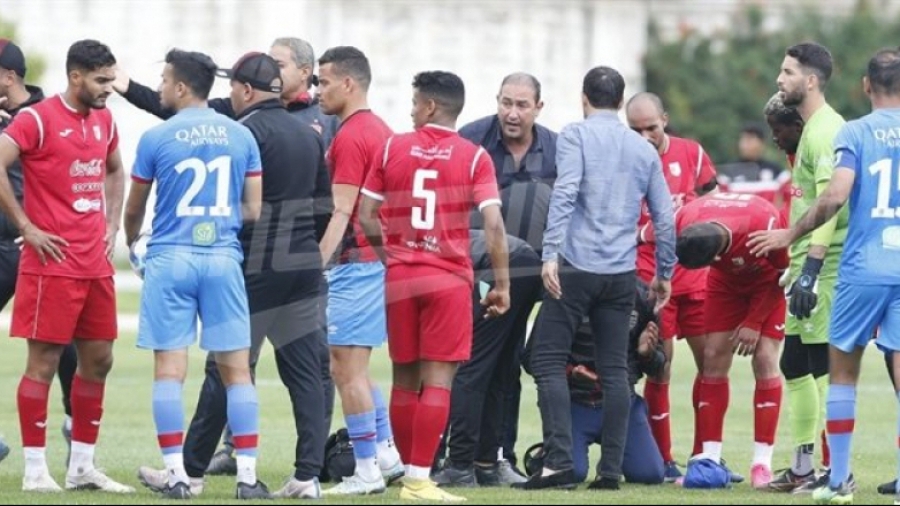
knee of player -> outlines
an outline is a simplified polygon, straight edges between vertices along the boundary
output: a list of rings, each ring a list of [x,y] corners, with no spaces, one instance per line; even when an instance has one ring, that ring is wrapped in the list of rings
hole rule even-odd
[[[114,362],[113,355],[110,349],[107,353],[99,353],[93,356],[79,356],[79,365],[80,375],[88,379],[92,379],[96,381],[103,381],[111,370]]]
[[[754,373],[759,377],[769,377],[778,375],[780,373],[778,349],[763,346],[759,346],[756,350],[753,357],[752,362]]]

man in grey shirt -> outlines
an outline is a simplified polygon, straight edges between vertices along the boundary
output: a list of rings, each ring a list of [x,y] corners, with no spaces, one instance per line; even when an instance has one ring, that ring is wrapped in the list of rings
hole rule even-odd
[[[557,149],[558,178],[552,194],[548,223],[543,242],[543,278],[546,294],[534,329],[531,368],[537,384],[546,456],[543,470],[521,485],[521,489],[574,488],[576,484],[573,470],[570,401],[566,376],[566,363],[577,326],[584,315],[589,315],[595,340],[595,369],[603,382],[605,410],[602,453],[597,480],[588,487],[594,489],[619,489],[630,404],[627,364],[629,324],[636,287],[636,230],[642,203],[646,200],[654,226],[661,235],[656,250],[657,274],[650,287],[658,311],[667,301],[671,292],[670,281],[676,260],[674,218],[671,197],[662,171],[659,156],[647,142],[620,121],[616,112],[623,106],[624,80],[616,70],[599,66],[587,72],[583,82],[584,121],[567,126],[558,136]]]

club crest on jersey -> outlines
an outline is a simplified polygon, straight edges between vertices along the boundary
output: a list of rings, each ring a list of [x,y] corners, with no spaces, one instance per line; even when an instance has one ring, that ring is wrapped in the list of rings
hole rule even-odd
[[[672,175],[677,177],[681,175],[682,171],[680,165],[680,163],[676,162],[674,162],[669,164],[669,170]]]
[[[102,137],[102,135],[101,130],[99,125],[94,125],[93,127],[93,131],[95,138],[97,141],[101,141]]]

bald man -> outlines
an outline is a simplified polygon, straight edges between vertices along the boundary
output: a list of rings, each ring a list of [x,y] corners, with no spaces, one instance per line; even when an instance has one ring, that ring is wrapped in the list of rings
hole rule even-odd
[[[672,457],[669,390],[672,357],[674,353],[673,337],[686,340],[692,351],[697,369],[701,370],[705,332],[703,316],[707,269],[689,270],[676,267],[673,282],[673,295],[668,305],[662,310],[660,335],[666,357],[666,365],[658,375],[647,379],[644,392],[648,407],[651,428],[666,465],[666,481],[673,481],[682,475]],[[716,170],[700,143],[667,134],[668,116],[659,97],[653,93],[643,92],[632,97],[625,106],[628,125],[654,146],[660,155],[664,174],[672,196],[675,210],[703,194],[713,190],[716,185]],[[641,280],[650,283],[655,273],[655,247],[642,242],[638,249],[637,271]],[[639,223],[641,227],[649,221],[650,217],[645,204]],[[697,408],[695,381],[694,409]],[[694,454],[699,453],[695,443]]]

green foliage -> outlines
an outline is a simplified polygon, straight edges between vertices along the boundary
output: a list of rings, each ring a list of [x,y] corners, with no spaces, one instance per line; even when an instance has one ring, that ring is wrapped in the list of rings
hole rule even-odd
[[[0,18],[0,38],[5,38],[13,41],[22,48],[26,58],[27,73],[25,79],[27,83],[38,83],[46,68],[46,61],[37,52],[29,50],[29,48],[23,46],[17,36],[17,32],[15,24]]]
[[[769,33],[763,29],[763,14],[758,7],[749,7],[740,13],[728,31],[707,37],[687,31],[675,42],[662,42],[657,27],[650,25],[649,48],[645,63],[647,89],[661,96],[669,113],[671,125],[679,134],[699,140],[718,163],[736,159],[738,133],[746,121],[765,121],[761,111],[769,97],[778,90],[775,83],[786,47],[804,41],[815,41],[829,48],[834,57],[835,69],[826,91],[828,102],[848,120],[869,112],[869,103],[862,90],[861,81],[869,59],[879,49],[897,44],[896,34],[900,32],[900,17],[888,16],[870,1],[860,0],[850,16],[834,17],[822,9],[787,12],[783,30]]]

